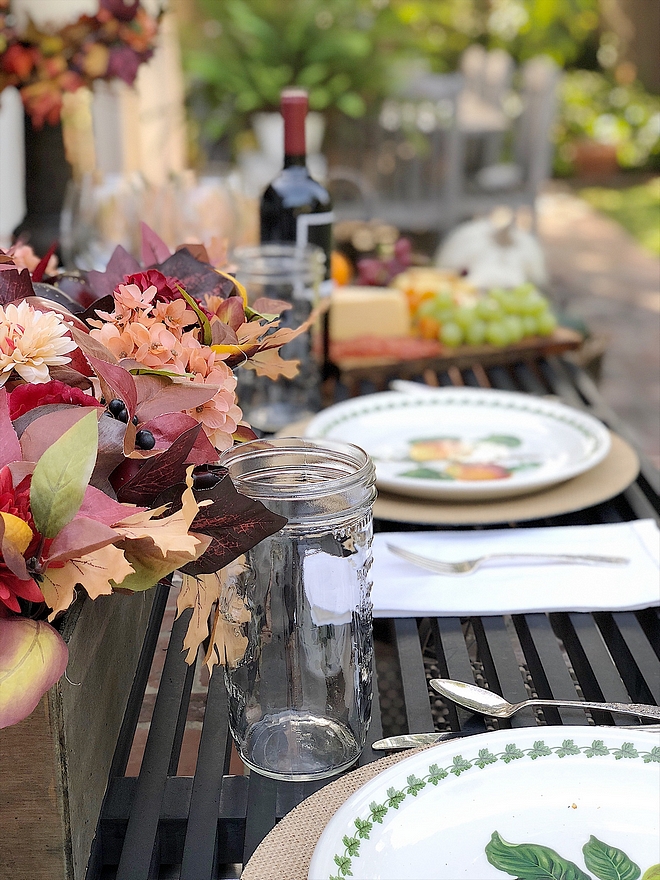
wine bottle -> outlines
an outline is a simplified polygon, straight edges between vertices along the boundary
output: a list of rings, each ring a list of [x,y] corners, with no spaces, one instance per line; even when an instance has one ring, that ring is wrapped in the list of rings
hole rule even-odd
[[[291,88],[283,91],[281,97],[281,111],[284,121],[284,166],[279,174],[266,189],[262,196],[260,206],[260,234],[262,243],[295,243],[301,246],[313,244],[322,248],[326,257],[325,278],[320,291],[322,296],[331,293],[330,268],[333,214],[331,198],[327,190],[310,176],[306,166],[305,120],[308,108],[308,96],[305,90]]]

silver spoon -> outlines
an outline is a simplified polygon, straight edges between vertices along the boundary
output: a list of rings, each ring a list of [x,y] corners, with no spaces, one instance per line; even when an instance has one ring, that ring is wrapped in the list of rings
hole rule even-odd
[[[439,694],[473,711],[493,717],[507,718],[526,706],[554,706],[593,709],[634,715],[641,717],[660,719],[660,706],[629,703],[530,699],[517,703],[510,703],[496,693],[472,684],[446,679],[432,679],[429,684]]]

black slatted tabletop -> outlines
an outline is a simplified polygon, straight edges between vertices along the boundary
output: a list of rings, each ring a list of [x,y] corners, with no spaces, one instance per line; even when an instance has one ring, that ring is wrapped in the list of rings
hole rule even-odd
[[[630,724],[625,716],[571,709],[525,709],[506,721],[488,722],[431,694],[427,682],[432,675],[476,682],[515,702],[529,697],[660,703],[660,616],[657,608],[634,612],[562,613],[463,618],[394,619],[376,622],[376,668],[380,700],[375,700],[369,739],[359,764],[367,763],[383,755],[371,749],[371,743],[385,735],[441,729],[478,733],[489,727],[513,727],[549,724]],[[240,877],[241,867],[278,820],[325,783],[279,783],[256,774],[246,776],[230,774],[231,742],[222,672],[212,675],[208,691],[195,774],[192,778],[176,774],[195,670],[185,664],[181,645],[188,617],[175,621],[138,778],[125,773],[168,592],[160,587],[119,743],[87,877],[91,880],[147,880],[158,878],[209,880]],[[431,377],[438,385],[465,384],[555,396],[566,403],[594,414],[625,439],[631,439],[627,430],[606,407],[589,377],[570,363],[558,358],[501,367],[467,369]],[[618,497],[576,513],[512,525],[543,526],[621,522],[650,517],[660,520],[660,475],[644,460],[639,478]],[[401,523],[375,521],[377,531],[401,529]],[[377,390],[364,383],[361,394]],[[402,710],[398,716],[391,709],[397,702]]]

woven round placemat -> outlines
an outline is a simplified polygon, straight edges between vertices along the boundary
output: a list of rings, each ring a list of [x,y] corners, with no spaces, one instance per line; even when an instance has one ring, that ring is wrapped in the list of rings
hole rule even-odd
[[[363,785],[379,773],[409,756],[424,749],[414,749],[391,755],[349,773],[310,796],[281,820],[278,824],[263,840],[250,859],[241,876],[242,880],[307,880],[310,861],[317,843],[326,825],[342,804]]]

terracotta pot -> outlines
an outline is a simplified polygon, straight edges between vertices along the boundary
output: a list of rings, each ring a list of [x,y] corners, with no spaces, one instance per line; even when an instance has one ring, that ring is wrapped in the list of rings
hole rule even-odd
[[[616,146],[611,144],[604,144],[596,141],[585,139],[574,143],[572,147],[573,158],[572,156],[573,166],[576,174],[581,177],[598,178],[611,176],[617,173],[619,169],[616,150]]]
[[[35,711],[19,724],[0,730],[0,880],[83,880],[119,733],[155,595],[155,590],[129,595],[102,596],[94,601],[82,596],[65,615],[60,631],[69,647],[67,674],[41,700]]]

